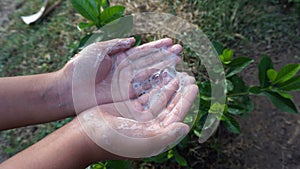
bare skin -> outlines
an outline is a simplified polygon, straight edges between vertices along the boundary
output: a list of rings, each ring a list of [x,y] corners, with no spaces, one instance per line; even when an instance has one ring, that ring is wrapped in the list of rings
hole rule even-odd
[[[137,60],[141,54],[151,48],[165,48],[170,52],[176,54],[180,53],[181,49],[180,45],[172,45],[172,41],[168,39],[152,42],[136,48],[131,48],[134,41],[133,38],[108,41],[94,44],[95,49],[113,46],[101,60],[100,67],[97,74],[96,84],[97,103],[96,107],[89,105],[82,104],[80,116],[35,144],[14,156],[0,165],[2,169],[19,168],[31,169],[38,168],[50,169],[61,168],[83,168],[94,162],[109,159],[123,159],[123,157],[113,154],[98,146],[103,140],[92,135],[85,130],[85,126],[95,127],[89,122],[84,121],[83,116],[95,115],[98,120],[109,123],[116,130],[121,123],[127,122],[133,125],[141,126],[138,131],[134,130],[129,131],[117,130],[121,133],[126,133],[130,136],[134,136],[134,133],[142,133],[142,136],[151,139],[150,142],[136,142],[135,145],[139,145],[139,151],[150,149],[157,149],[168,145],[177,138],[184,135],[188,132],[189,127],[182,122],[192,102],[196,95],[198,88],[194,84],[194,79],[185,74],[180,75],[187,79],[181,92],[175,92],[178,88],[176,78],[169,82],[169,90],[164,90],[162,93],[164,97],[158,98],[147,110],[143,109],[142,104],[148,101],[151,96],[151,92],[156,92],[160,89],[154,89],[148,94],[143,95],[139,97],[132,93],[130,100],[122,100],[122,98],[116,103],[113,102],[110,86],[112,79],[112,75],[116,70],[112,69],[112,65],[119,64],[126,69],[127,65],[121,65],[126,57],[130,56]],[[77,55],[60,70],[56,72],[45,74],[18,77],[0,78],[0,130],[53,121],[76,115],[72,100],[72,78],[74,67],[74,61],[79,60],[84,57],[98,57],[90,50],[86,49]],[[121,113],[116,109],[116,105],[134,105],[136,109],[132,110],[128,109]],[[108,135],[112,132],[107,128],[94,130]],[[139,78],[147,78],[153,71],[144,71]],[[159,139],[155,139],[155,136],[166,136],[170,139],[163,140]],[[135,112],[135,117],[130,116],[126,116],[126,111]],[[112,140],[120,140],[119,135],[110,135]],[[132,151],[125,146],[120,148],[127,151]],[[158,130],[146,130],[153,127]],[[156,55],[158,59],[164,55]],[[145,122],[136,121],[137,118]],[[156,116],[161,112],[161,116]],[[138,117],[139,114],[144,116]]]

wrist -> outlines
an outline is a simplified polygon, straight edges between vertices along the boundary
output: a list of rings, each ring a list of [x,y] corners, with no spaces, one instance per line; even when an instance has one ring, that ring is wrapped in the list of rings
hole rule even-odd
[[[105,160],[125,159],[121,157],[120,157],[105,150],[92,141],[89,137],[85,132],[78,119],[76,117],[73,121],[68,124],[68,126],[69,130],[74,131],[76,130],[75,134],[74,132],[73,132],[76,136],[75,140],[77,140],[76,146],[77,144],[78,146],[76,147],[77,151],[77,158],[83,160],[86,166],[87,166],[93,163]]]
[[[73,104],[72,93],[72,75],[71,71],[67,71],[64,66],[64,68],[58,71],[53,73],[54,79],[54,86],[55,90],[57,93],[57,97],[58,105],[57,105],[60,110],[64,112],[70,116],[72,116],[76,115]]]

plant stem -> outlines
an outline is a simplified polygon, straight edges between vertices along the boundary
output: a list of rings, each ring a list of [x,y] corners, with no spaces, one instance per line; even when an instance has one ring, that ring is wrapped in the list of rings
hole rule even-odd
[[[232,96],[240,96],[249,95],[251,94],[247,91],[248,92],[235,93],[226,95],[229,97]]]

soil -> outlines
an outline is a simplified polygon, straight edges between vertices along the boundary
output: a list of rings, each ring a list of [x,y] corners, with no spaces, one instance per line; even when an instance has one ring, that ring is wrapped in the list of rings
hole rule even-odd
[[[248,117],[238,119],[240,123],[242,132],[240,135],[234,135],[229,133],[221,127],[215,137],[211,139],[207,142],[191,149],[186,157],[190,165],[194,168],[253,168],[276,169],[295,169],[300,168],[300,116],[281,112],[274,108],[269,101],[264,98],[253,98],[255,105],[255,111],[251,113]],[[243,43],[231,46],[238,54],[250,56],[257,60],[261,58],[262,54],[267,54],[275,60],[276,66],[281,66],[288,63],[299,63],[300,59],[300,41],[295,41],[292,45],[285,43],[279,39],[273,39],[272,43],[260,43],[260,39],[249,43]],[[15,10],[17,5],[14,1],[4,0],[0,0],[0,39],[1,33],[5,32],[6,26],[9,22],[9,14]],[[253,80],[257,75],[257,63],[251,66],[244,74],[246,81],[251,84],[258,84]],[[0,154],[0,163],[9,157],[1,149]],[[300,95],[294,94],[294,100],[300,109]],[[300,38],[300,26],[295,30],[295,36]],[[5,144],[0,134],[0,145]]]

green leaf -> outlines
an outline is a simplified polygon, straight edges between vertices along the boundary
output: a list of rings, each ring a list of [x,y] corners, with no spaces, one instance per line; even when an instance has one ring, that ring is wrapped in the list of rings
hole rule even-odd
[[[293,96],[291,94],[281,91],[277,91],[277,93],[283,97],[288,99],[292,99]]]
[[[298,76],[296,76],[287,81],[283,83],[280,83],[278,87],[280,90],[287,91],[299,91],[300,89],[300,75]]]
[[[141,43],[141,35],[136,35],[134,36],[135,40],[135,44],[132,46],[136,47],[134,46],[139,46]]]
[[[230,115],[227,115],[223,116],[225,124],[225,125],[228,130],[229,131],[233,133],[238,134],[242,131],[240,131],[240,126],[238,122],[231,116]]]
[[[93,22],[97,23],[98,19],[99,13],[97,9],[97,5],[94,0],[71,0],[71,3],[74,9],[84,17],[89,20],[93,21]]]
[[[81,22],[78,24],[78,28],[80,31],[85,29],[88,28],[89,28],[95,25],[93,22],[86,23],[82,22]]]
[[[109,0],[101,0],[101,5],[103,9],[105,9],[109,7],[110,7],[110,3]]]
[[[105,9],[104,10],[101,14],[100,17],[102,26],[103,25],[104,25],[113,21],[122,17],[125,10],[125,7],[121,6],[111,6],[113,7],[109,7]]]
[[[244,57],[239,57],[235,59],[231,61],[232,62],[228,64],[229,68],[229,69],[227,73],[226,77],[230,77],[240,72],[253,62],[254,62],[254,60],[250,58]]]
[[[270,91],[264,91],[263,94],[272,102],[274,106],[281,110],[285,112],[294,113],[298,113],[296,106],[294,104],[291,99],[285,98],[277,93]]]
[[[242,78],[236,75],[233,76],[227,79],[230,80],[233,86],[233,89],[228,92],[229,95],[232,94],[244,93],[248,91],[248,86],[246,86],[246,85]]]
[[[87,35],[83,37],[80,41],[77,49],[75,50],[81,50],[86,46],[86,42],[88,41],[91,36],[93,36],[93,34],[87,34]]]
[[[188,166],[188,164],[185,158],[183,157],[175,150],[174,152],[174,156],[176,161],[179,165],[184,167]]]
[[[221,43],[214,41],[213,40],[212,44],[216,51],[219,57],[223,52],[224,48],[224,47]]]
[[[234,115],[238,115],[241,116],[246,115],[254,110],[254,104],[252,100],[250,99],[248,95],[244,95],[242,96],[228,97],[228,104],[227,102],[228,108],[227,112]]]
[[[201,97],[205,97],[203,96],[207,97],[211,97],[211,85],[209,81],[204,81],[206,82],[199,82],[198,85],[200,96]]]
[[[270,85],[270,84],[267,78],[267,70],[275,68],[273,67],[273,63],[269,56],[264,56],[261,60],[258,66],[259,72],[258,74],[259,78],[260,85],[263,89],[264,88]]]
[[[168,153],[167,154],[167,158],[170,159],[174,156],[174,152],[172,148],[171,150],[167,151]]]
[[[273,83],[273,84],[280,83],[284,82],[290,79],[294,76],[296,75],[296,74],[300,69],[300,64],[291,64],[284,66],[278,73],[278,74],[274,82]]]
[[[272,82],[275,81],[275,80],[277,76],[277,72],[273,69],[268,69],[267,71],[267,75],[268,79]]]
[[[96,7],[95,7],[98,13],[98,24],[100,20],[99,19],[101,12],[101,5],[102,5],[100,0],[93,0],[96,5]]]
[[[107,24],[99,29],[99,32],[93,34],[86,38],[85,37],[85,41],[81,41],[83,42],[83,46],[81,46],[81,49],[91,44],[96,42],[109,40],[117,38],[124,38],[129,36],[132,30],[133,24],[133,17],[130,15],[118,19],[114,21]]]
[[[106,162],[105,164],[101,162],[99,162],[90,166],[91,169],[106,169]]]
[[[224,49],[222,55],[221,53],[220,58],[223,64],[229,64],[231,61],[233,55],[233,51],[229,49]]]

